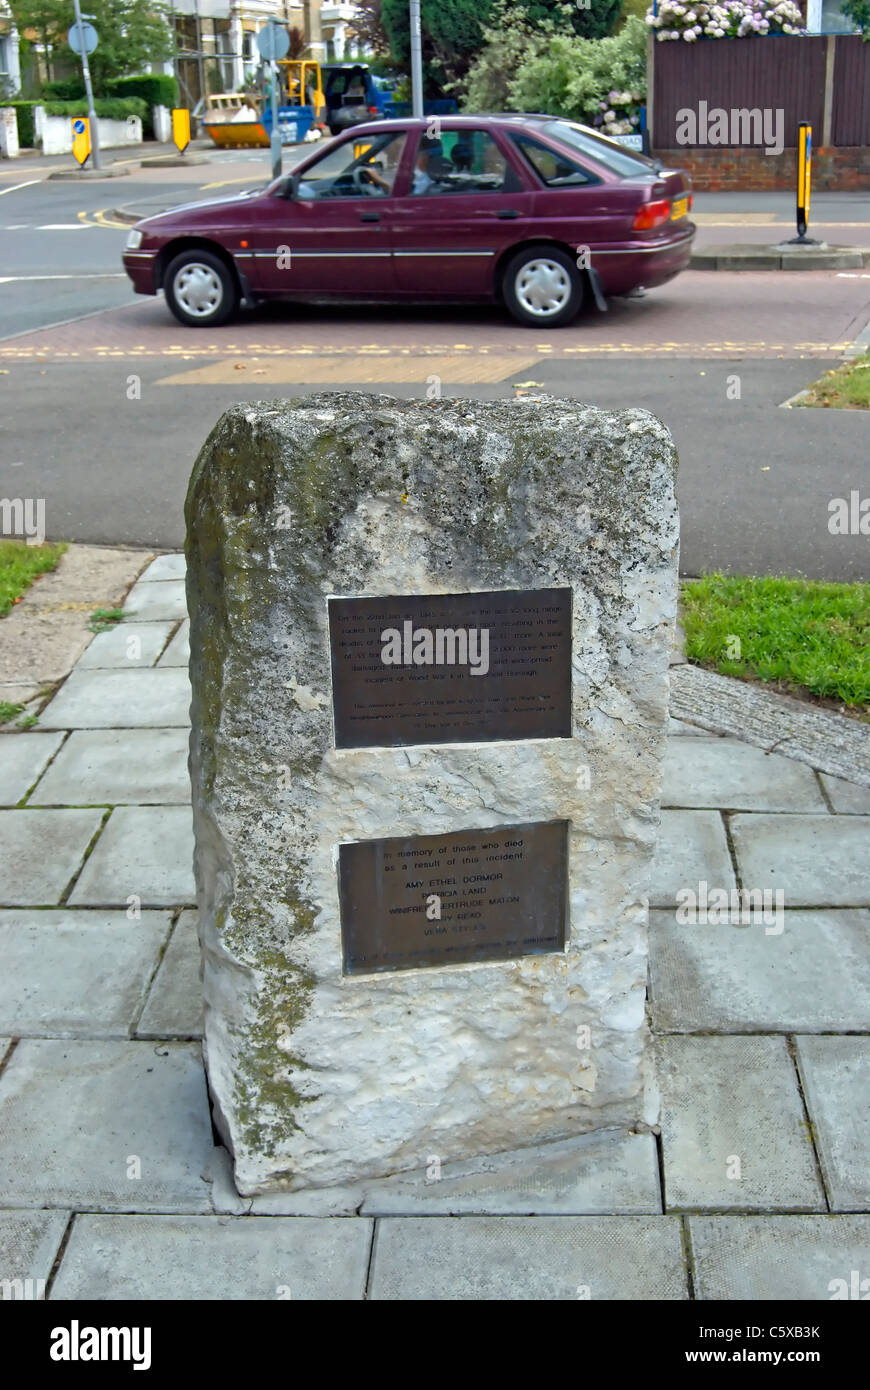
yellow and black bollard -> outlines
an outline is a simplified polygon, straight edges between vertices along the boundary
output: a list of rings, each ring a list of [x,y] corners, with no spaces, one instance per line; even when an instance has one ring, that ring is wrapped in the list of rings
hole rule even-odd
[[[810,241],[807,235],[811,190],[812,138],[812,125],[802,121],[799,126],[797,156],[797,198],[796,219],[798,236],[796,240],[801,242]]]

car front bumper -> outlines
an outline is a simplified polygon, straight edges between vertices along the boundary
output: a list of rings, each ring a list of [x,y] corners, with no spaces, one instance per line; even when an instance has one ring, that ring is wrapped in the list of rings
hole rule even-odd
[[[138,294],[155,295],[160,287],[157,281],[156,273],[158,250],[125,250],[122,259],[124,267],[133,284],[134,291]]]

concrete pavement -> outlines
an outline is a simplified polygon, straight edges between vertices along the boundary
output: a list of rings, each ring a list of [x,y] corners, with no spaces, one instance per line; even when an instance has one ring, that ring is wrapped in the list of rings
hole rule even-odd
[[[664,1115],[661,1135],[606,1132],[508,1157],[444,1167],[440,1182],[427,1181],[426,1166],[358,1190],[243,1198],[234,1193],[225,1152],[214,1147],[199,1042],[202,1032],[186,767],[187,688],[182,556],[157,558],[130,592],[121,629],[97,636],[42,716],[38,731],[0,734],[0,941],[6,966],[0,991],[0,1277],[43,1280],[48,1298],[607,1299],[830,1299],[837,1282],[870,1265],[870,1044],[870,970],[866,860],[870,791],[778,754],[675,721],[666,756],[663,823],[652,888],[650,1018],[657,1043]],[[769,916],[744,923],[702,912],[706,894],[735,886],[771,892]]]

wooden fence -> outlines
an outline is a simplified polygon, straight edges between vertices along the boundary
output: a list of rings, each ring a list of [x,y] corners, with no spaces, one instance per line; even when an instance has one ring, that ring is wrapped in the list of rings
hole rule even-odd
[[[858,35],[821,36],[773,36],[738,39],[651,42],[647,117],[655,150],[677,149],[678,112],[688,109],[697,112],[704,101],[707,109],[783,110],[784,148],[795,148],[799,122],[812,122],[815,147],[858,147],[870,145],[870,45]],[[767,143],[758,132],[758,138],[741,138],[740,143],[757,147]]]

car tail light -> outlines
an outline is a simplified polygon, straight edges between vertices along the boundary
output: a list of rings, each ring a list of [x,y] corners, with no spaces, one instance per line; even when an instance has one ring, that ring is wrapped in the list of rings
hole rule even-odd
[[[378,109],[375,105],[371,105],[367,108],[369,114],[376,115],[378,114]]]
[[[633,230],[648,230],[668,221],[670,214],[670,202],[667,198],[642,204],[636,211],[633,222]]]

